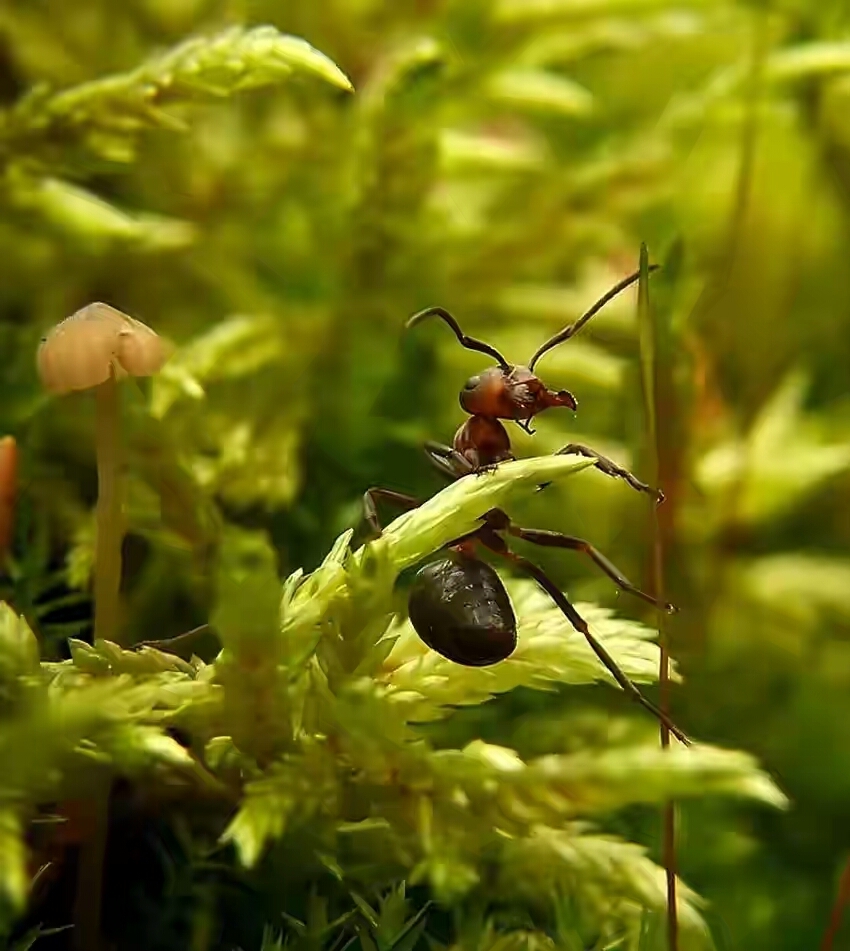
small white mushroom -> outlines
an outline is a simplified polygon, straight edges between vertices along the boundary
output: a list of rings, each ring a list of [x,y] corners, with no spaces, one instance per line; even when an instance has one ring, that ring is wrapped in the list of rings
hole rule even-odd
[[[119,604],[123,526],[120,404],[117,380],[124,376],[149,376],[158,372],[169,355],[167,345],[151,328],[106,304],[98,302],[88,305],[62,321],[42,340],[37,353],[38,372],[45,387],[56,395],[93,389],[95,398],[95,435],[98,477],[98,498],[96,516],[96,546],[94,571],[95,639],[117,639],[119,624]]]
[[[168,349],[164,341],[148,326],[104,303],[97,302],[88,305],[57,324],[41,342],[37,356],[37,366],[42,382],[49,391],[59,394],[88,389],[125,375],[148,376],[158,373],[168,356]]]

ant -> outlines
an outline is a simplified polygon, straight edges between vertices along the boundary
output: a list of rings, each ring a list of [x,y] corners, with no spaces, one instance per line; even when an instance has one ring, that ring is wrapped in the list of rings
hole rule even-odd
[[[508,560],[535,579],[589,645],[623,691],[649,711],[683,744],[690,745],[689,739],[662,710],[647,699],[619,667],[557,585],[534,562],[510,550],[504,534],[541,546],[582,551],[621,588],[658,607],[660,602],[631,583],[600,551],[583,539],[551,531],[518,527],[502,509],[492,509],[481,518],[482,526],[445,545],[448,555],[419,569],[409,594],[408,610],[411,623],[424,644],[449,660],[465,666],[488,666],[510,657],[517,645],[517,620],[507,592],[495,569],[478,557],[479,546]],[[452,447],[426,442],[426,455],[439,471],[453,481],[471,473],[479,473],[513,457],[509,437],[500,419],[513,419],[530,432],[530,418],[550,406],[577,406],[575,398],[566,390],[551,392],[533,373],[534,364],[546,351],[575,334],[604,304],[639,278],[638,272],[621,281],[577,321],[542,344],[527,367],[511,366],[494,347],[463,334],[454,317],[442,308],[430,308],[409,318],[408,328],[430,315],[439,316],[449,324],[464,347],[494,356],[500,364],[469,380],[460,397],[461,406],[472,416],[455,434]],[[379,537],[382,533],[376,505],[379,498],[410,510],[423,504],[413,496],[381,488],[370,488],[363,497],[365,520]],[[571,444],[558,454],[577,453],[596,460],[595,465],[608,475],[625,479],[630,485],[663,501],[663,495],[640,482],[633,475],[587,447]],[[662,606],[671,614],[677,609],[670,603]]]

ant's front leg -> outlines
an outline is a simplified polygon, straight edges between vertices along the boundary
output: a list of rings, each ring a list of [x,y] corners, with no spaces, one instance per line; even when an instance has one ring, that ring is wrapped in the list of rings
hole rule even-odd
[[[437,442],[429,441],[424,444],[424,451],[429,461],[440,473],[451,481],[455,481],[463,476],[476,472],[477,470],[468,459],[454,448]]]
[[[627,482],[635,490],[646,493],[654,497],[659,504],[665,500],[664,493],[640,481],[632,473],[595,451],[581,444],[569,444],[556,452],[555,455],[562,455],[575,454],[594,459],[596,468],[605,474],[614,478],[620,478]]]
[[[372,487],[363,494],[363,513],[365,519],[377,537],[382,536],[382,528],[378,517],[377,504],[379,499],[396,504],[408,510],[421,506],[421,501],[410,495],[379,487]]]

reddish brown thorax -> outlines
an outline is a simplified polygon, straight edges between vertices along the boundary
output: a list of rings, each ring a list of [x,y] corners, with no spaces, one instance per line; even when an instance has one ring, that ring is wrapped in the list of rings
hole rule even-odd
[[[453,442],[453,448],[467,459],[475,469],[491,465],[514,458],[511,452],[510,438],[505,428],[496,418],[480,415],[473,415],[456,432]]]
[[[530,369],[520,366],[514,366],[507,369],[500,367],[492,367],[469,379],[460,395],[460,404],[465,411],[474,416],[521,421],[528,420],[549,407],[565,406],[575,410],[578,405],[573,395],[566,390],[550,391]]]

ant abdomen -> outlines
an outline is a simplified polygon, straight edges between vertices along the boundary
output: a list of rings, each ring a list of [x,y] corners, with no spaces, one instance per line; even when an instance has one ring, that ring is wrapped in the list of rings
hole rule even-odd
[[[418,572],[410,593],[408,604],[410,620],[418,635],[427,646],[454,663],[475,667],[492,665],[509,657],[517,645],[517,622],[507,591],[495,570],[485,562],[461,555],[428,564]]]

